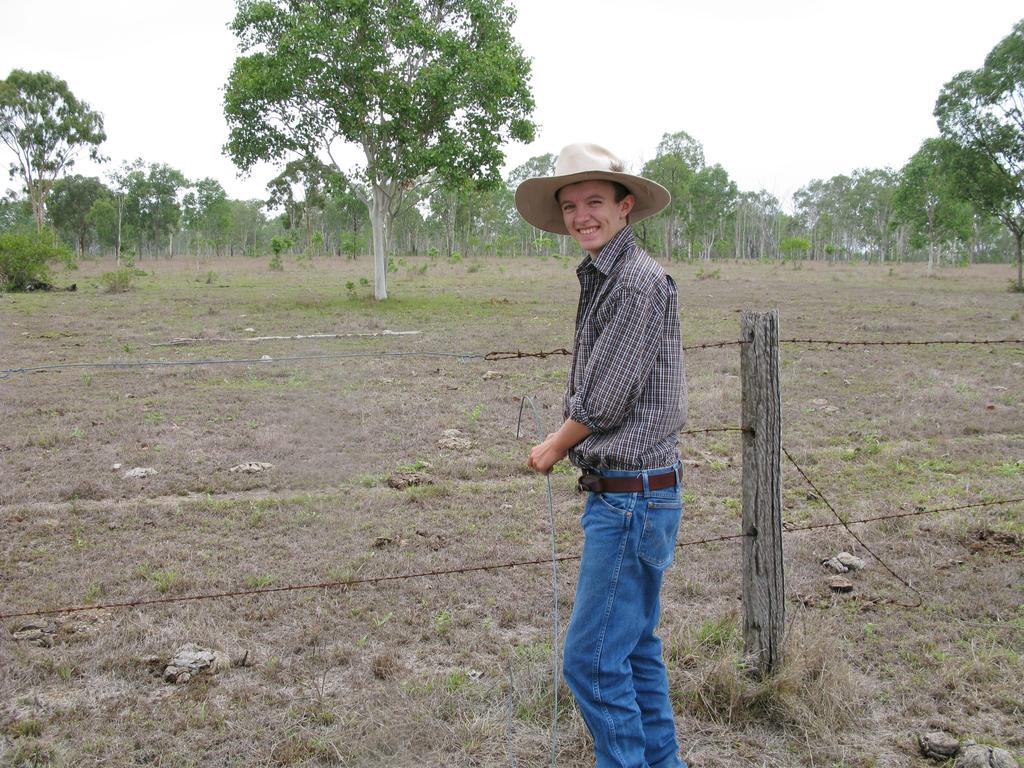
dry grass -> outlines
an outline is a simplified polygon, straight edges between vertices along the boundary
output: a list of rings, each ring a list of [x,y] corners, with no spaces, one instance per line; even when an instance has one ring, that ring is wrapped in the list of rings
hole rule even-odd
[[[520,395],[534,396],[547,429],[557,423],[566,358],[496,362],[440,357],[374,357],[373,352],[548,350],[569,345],[576,289],[572,268],[559,261],[483,260],[475,268],[412,258],[392,279],[393,300],[377,306],[359,284],[368,264],[329,260],[272,274],[263,262],[145,262],[129,293],[106,293],[100,264],[84,264],[75,294],[0,295],[0,368],[88,361],[224,359],[367,353],[369,357],[117,370],[69,368],[0,379],[0,612],[352,579],[547,556],[549,535],[545,487],[523,467],[529,441],[513,436]],[[13,640],[19,620],[5,621],[0,639],[0,765],[507,766],[547,763],[551,720],[549,572],[536,567],[356,587],[81,613],[52,620],[51,648]],[[740,550],[736,542],[684,548],[666,580],[663,631],[681,737],[690,763],[701,766],[921,766],[913,735],[938,726],[1021,753],[1024,722],[1019,693],[1024,673],[1024,504],[863,525],[859,535],[925,596],[921,609],[901,608],[914,598],[871,559],[849,597],[829,594],[820,559],[858,546],[840,528],[786,535],[788,657],[777,676],[757,681],[744,670],[739,636]],[[852,518],[1021,495],[1024,480],[1024,350],[1018,347],[829,348],[787,345],[782,350],[785,444],[842,513]],[[1024,338],[1021,296],[1004,292],[1004,267],[956,269],[927,280],[921,268],[722,263],[716,278],[698,265],[676,265],[686,343],[736,338],[740,309],[779,306],[784,338]],[[686,540],[735,533],[739,517],[739,444],[730,434],[686,437]],[[735,426],[739,409],[738,353],[727,347],[688,354],[692,427]],[[150,657],[166,658],[186,641],[249,656],[248,662],[176,687],[153,675]],[[173,338],[381,331],[422,330],[419,336],[150,347]],[[590,765],[586,731],[563,685],[559,718],[559,766]],[[571,472],[554,473],[558,550],[578,552],[580,499],[573,493]],[[830,522],[830,513],[786,466],[785,517],[794,524]],[[426,471],[435,484],[394,490],[385,481],[397,469]],[[447,428],[459,428],[474,444],[462,454],[437,448],[437,438]],[[562,619],[568,618],[575,568],[561,566]],[[267,461],[275,467],[258,475],[228,472],[243,461]],[[138,481],[122,477],[134,466],[152,466],[158,474]]]

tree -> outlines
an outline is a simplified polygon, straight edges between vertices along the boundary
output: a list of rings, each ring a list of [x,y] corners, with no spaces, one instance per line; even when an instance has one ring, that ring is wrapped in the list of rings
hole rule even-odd
[[[189,185],[185,176],[179,171],[165,164],[151,163],[148,170],[144,170],[143,162],[140,158],[124,168],[118,178],[118,183],[124,193],[124,223],[137,239],[139,256],[145,244],[149,245],[152,253],[157,253],[166,238],[168,245],[168,255],[173,256],[173,237],[181,220],[182,210],[179,200],[179,193]]]
[[[692,254],[692,246],[698,236],[693,230],[693,209],[692,188],[696,176],[706,166],[702,144],[685,132],[681,131],[673,134],[664,134],[657,148],[655,157],[644,166],[643,175],[659,183],[672,194],[672,203],[659,217],[663,225],[663,255],[666,260],[672,258],[675,244],[685,242],[688,259]]]
[[[546,153],[542,155],[532,157],[511,171],[506,182],[506,187],[510,193],[514,193],[515,188],[523,181],[528,178],[549,176],[554,174],[557,158],[554,154]],[[523,252],[527,257],[533,255],[535,250],[542,250],[544,244],[555,242],[555,237],[536,228],[531,225],[515,213],[514,200],[511,200],[510,212],[513,216],[514,225],[521,236]],[[568,241],[568,236],[558,236],[559,246]]]
[[[224,150],[243,171],[259,160],[278,161],[290,156],[326,156],[339,172],[345,171],[335,157],[342,142],[361,147],[365,161],[358,173],[365,184],[373,234],[376,299],[386,299],[386,229],[402,209],[405,196],[431,176],[450,183],[463,179],[498,181],[503,157],[501,145],[510,139],[529,142],[535,129],[529,118],[534,103],[528,87],[530,64],[510,34],[515,12],[502,0],[240,0],[231,26],[245,55],[236,59],[225,90],[225,113],[231,134]]]
[[[1021,249],[1024,238],[1024,19],[1015,25],[1012,32],[995,46],[980,69],[961,72],[944,86],[937,100],[934,112],[942,136],[957,145],[961,151],[949,153],[947,160],[962,193],[977,209],[999,219],[1014,236],[1016,246],[1017,276],[1016,290],[1024,292],[1024,254]]]
[[[9,190],[0,200],[0,232],[15,230],[22,230],[35,225],[30,202],[27,198],[20,198],[13,190]]]
[[[312,234],[314,212],[322,213],[327,203],[327,194],[337,171],[321,162],[314,156],[307,155],[288,162],[281,173],[267,184],[270,193],[267,206],[273,208],[283,206],[288,216],[288,228],[292,229],[301,224],[305,226],[305,250],[310,251],[312,244]],[[296,186],[303,192],[301,200],[295,197]]]
[[[737,197],[734,219],[734,252],[737,258],[749,259],[776,258],[780,250],[784,251],[780,239],[785,217],[777,197],[764,190],[757,192],[743,192]],[[809,240],[807,245],[797,252],[803,255],[809,247]]]
[[[10,178],[21,177],[31,201],[37,228],[42,229],[47,195],[57,177],[73,166],[76,155],[81,148],[88,147],[90,157],[99,161],[98,145],[106,139],[102,115],[91,110],[88,104],[77,99],[64,81],[45,71],[31,72],[15,69],[0,85],[0,138],[16,156],[17,161],[10,166]]]
[[[893,197],[894,221],[909,228],[910,247],[926,248],[928,253],[928,275],[932,274],[939,247],[956,239],[968,239],[971,227],[971,209],[960,197],[946,159],[956,146],[950,146],[946,139],[933,138],[925,140],[919,149],[902,168],[898,187]]]
[[[368,210],[364,201],[367,196],[357,183],[336,172],[332,177],[329,189],[330,195],[325,208],[325,221],[336,224],[338,235],[337,249],[353,260],[369,243],[364,232],[369,224]]]
[[[259,255],[261,246],[266,244],[265,232],[267,221],[263,211],[263,201],[255,200],[244,201],[236,200],[227,200],[230,210],[230,230],[229,239],[231,255],[235,254],[236,247],[241,254],[248,256]]]
[[[81,176],[77,174],[57,180],[50,191],[47,208],[50,219],[58,232],[70,237],[74,242],[79,256],[84,255],[90,235],[94,228],[94,219],[90,216],[96,203],[111,196],[110,190],[97,178]]]
[[[49,263],[58,259],[63,260],[70,267],[73,262],[70,252],[59,242],[53,231],[48,228],[40,229],[30,229],[26,231],[14,231],[0,232],[0,291],[14,291],[31,290],[35,284],[48,282],[50,278]]]
[[[867,261],[874,253],[879,263],[885,263],[891,252],[893,199],[898,183],[897,175],[889,168],[881,169],[856,169],[851,178],[851,186],[845,198],[854,249]]]
[[[182,205],[184,220],[191,232],[207,245],[213,248],[215,253],[219,256],[228,242],[232,225],[232,210],[225,191],[221,184],[215,179],[208,177],[195,183],[190,191],[186,193],[182,199]]]
[[[726,220],[732,214],[738,194],[738,188],[719,163],[701,169],[693,178],[690,184],[690,236],[700,241],[702,259],[710,259],[715,242],[723,233]]]

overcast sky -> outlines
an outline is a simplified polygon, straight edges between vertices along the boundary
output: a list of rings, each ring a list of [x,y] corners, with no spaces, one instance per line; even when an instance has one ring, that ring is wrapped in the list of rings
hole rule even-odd
[[[1024,14],[1020,0],[652,0],[512,0],[519,12],[514,34],[533,63],[533,86],[540,129],[532,146],[508,145],[506,171],[529,158],[580,140],[597,141],[620,155],[637,171],[653,154],[663,133],[684,130],[703,143],[708,163],[720,163],[743,190],[767,189],[788,205],[791,194],[813,178],[826,178],[862,167],[900,167],[924,139],[937,133],[932,111],[940,87],[959,71],[980,67],[989,51]],[[74,93],[104,115],[108,138],[101,151],[113,160],[104,169],[80,159],[74,171],[94,175],[135,157],[176,167],[191,178],[216,177],[234,198],[263,198],[273,168],[258,168],[245,180],[220,152],[227,137],[221,94],[237,50],[226,25],[234,14],[234,0],[31,0],[0,0],[0,78],[14,69],[48,70],[66,80]],[[5,167],[14,156],[0,144],[0,161]],[[2,189],[21,186],[0,173]]]

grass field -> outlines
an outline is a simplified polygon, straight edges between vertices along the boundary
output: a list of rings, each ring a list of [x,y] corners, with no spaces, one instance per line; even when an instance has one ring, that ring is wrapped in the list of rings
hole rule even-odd
[[[551,536],[545,482],[524,467],[535,429],[529,416],[524,439],[514,435],[522,395],[533,396],[546,430],[558,425],[567,357],[494,361],[429,355],[570,347],[577,289],[572,265],[558,260],[400,260],[385,304],[369,300],[369,263],[330,260],[270,273],[264,260],[143,261],[132,291],[108,294],[99,277],[111,264],[87,263],[56,282],[78,282],[78,292],[0,295],[0,370],[85,362],[277,359],[263,362],[126,368],[76,367],[10,374],[0,384],[0,613],[364,578],[549,557]],[[44,643],[18,638],[28,619],[7,619],[0,633],[0,764],[83,766],[539,766],[549,764],[551,713],[551,568],[534,566],[379,584],[84,612],[40,620]],[[1024,503],[889,520],[856,529],[873,551],[920,592],[924,603],[893,578],[840,527],[786,534],[787,662],[778,677],[756,682],[742,668],[740,544],[734,541],[682,548],[666,577],[662,630],[684,755],[695,768],[747,766],[923,767],[915,735],[939,728],[1024,755]],[[838,348],[785,343],[781,351],[785,445],[844,517],[853,519],[1024,496],[1024,345]],[[1006,291],[1010,267],[951,268],[928,280],[922,265],[676,264],[685,345],[737,339],[741,310],[779,308],[782,337],[882,340],[1024,338],[1024,296]],[[686,507],[682,541],[738,533],[741,466],[738,435],[684,435]],[[739,425],[738,348],[689,351],[690,428]],[[569,467],[552,474],[558,552],[578,553],[581,502]],[[160,679],[161,666],[186,642],[221,651],[238,663],[178,685]],[[560,694],[558,765],[591,766],[588,736],[563,684]],[[797,526],[835,520],[789,465],[784,468],[784,521]],[[380,332],[386,329],[415,335],[152,346],[177,338]],[[868,560],[849,595],[832,594],[821,561],[844,549]],[[429,473],[434,483],[395,490],[386,481],[397,470]],[[575,566],[560,566],[562,626],[571,608]],[[437,446],[445,429],[459,429],[472,445],[461,451]],[[273,464],[256,475],[228,471],[246,460]],[[142,480],[123,476],[135,466],[157,470]]]

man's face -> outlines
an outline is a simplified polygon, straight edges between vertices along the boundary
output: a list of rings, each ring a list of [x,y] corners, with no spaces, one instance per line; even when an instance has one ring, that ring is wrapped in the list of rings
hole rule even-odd
[[[620,202],[615,202],[615,186],[610,182],[599,179],[572,184],[560,189],[557,195],[566,229],[582,248],[595,256],[628,222],[628,216],[636,199],[629,193]]]

